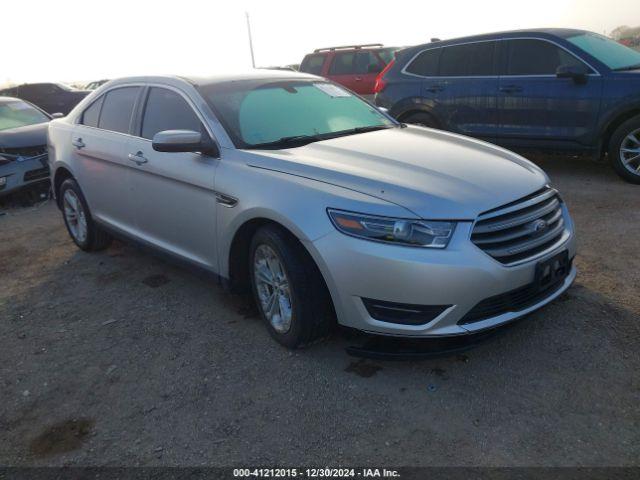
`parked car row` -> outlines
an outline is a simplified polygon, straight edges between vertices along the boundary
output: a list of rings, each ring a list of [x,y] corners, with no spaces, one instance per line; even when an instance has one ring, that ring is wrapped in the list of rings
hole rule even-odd
[[[384,50],[380,45],[370,45],[318,50],[303,59],[301,70],[329,78],[364,96],[374,92],[376,105],[387,109],[393,117],[401,121],[473,136],[511,149],[559,151],[587,153],[594,157],[608,156],[615,171],[628,182],[640,183],[640,53],[598,34],[574,29],[542,29],[498,33],[433,42],[395,51],[394,59],[381,54]],[[366,73],[376,71],[384,63],[386,68],[377,75]],[[378,61],[364,61],[364,56]]]
[[[511,147],[582,149],[597,154],[607,146],[617,171],[636,183],[640,172],[639,59],[633,51],[589,32],[557,29],[513,32],[431,43],[399,50],[370,45],[318,49],[304,59],[300,70],[313,72],[258,70],[246,75],[224,75],[210,78],[140,77],[112,80],[87,96],[65,117],[49,122],[48,145],[53,191],[71,239],[84,251],[103,250],[114,236],[130,239],[217,276],[234,291],[251,291],[269,332],[281,344],[294,349],[325,337],[336,323],[370,333],[416,338],[461,335],[484,331],[511,322],[547,304],[569,288],[575,278],[576,238],[567,206],[542,170],[513,152],[470,136]],[[359,97],[375,90],[375,105]]]

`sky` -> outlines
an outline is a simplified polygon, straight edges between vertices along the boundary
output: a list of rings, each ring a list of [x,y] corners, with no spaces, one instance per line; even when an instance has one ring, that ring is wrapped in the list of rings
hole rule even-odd
[[[1,9],[3,42],[0,58],[0,83],[54,81],[76,82],[143,74],[202,75],[246,70],[252,68],[245,13],[249,12],[257,67],[299,63],[305,54],[319,47],[364,43],[383,43],[394,47],[428,42],[433,36],[443,39],[501,30],[542,27],[571,27],[606,33],[621,25],[640,25],[640,0],[438,0],[405,1],[265,0],[204,1],[192,0],[20,0],[4,2]]]

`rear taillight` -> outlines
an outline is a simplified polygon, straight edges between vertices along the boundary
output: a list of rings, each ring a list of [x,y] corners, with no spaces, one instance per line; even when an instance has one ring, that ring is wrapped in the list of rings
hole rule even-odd
[[[374,89],[374,93],[379,93],[385,88],[386,84],[384,80],[384,75],[388,72],[395,62],[395,60],[391,60],[375,79]]]

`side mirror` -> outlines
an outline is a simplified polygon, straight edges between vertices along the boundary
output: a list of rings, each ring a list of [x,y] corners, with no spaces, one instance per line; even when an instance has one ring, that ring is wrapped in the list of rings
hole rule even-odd
[[[52,119],[54,119],[63,118],[65,115],[63,113],[57,112],[52,114],[51,115]]]
[[[587,83],[588,78],[589,70],[585,65],[560,65],[557,69],[556,74],[557,78],[569,78],[573,80],[576,84],[583,84]]]
[[[216,144],[207,135],[203,139],[203,134],[199,132],[188,130],[165,130],[155,134],[152,141],[152,148],[157,151],[162,152],[169,152],[173,153],[184,152],[200,152],[206,155],[215,157],[219,156],[219,150]]]

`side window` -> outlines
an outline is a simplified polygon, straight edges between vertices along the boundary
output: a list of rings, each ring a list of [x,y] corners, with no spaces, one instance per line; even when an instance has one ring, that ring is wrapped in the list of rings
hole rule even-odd
[[[340,52],[335,54],[332,64],[329,71],[329,75],[345,75],[354,73],[354,52]]]
[[[98,125],[99,128],[116,132],[125,133],[129,133],[129,128],[132,114],[136,98],[140,90],[140,87],[122,87],[107,92],[104,99]]]
[[[359,74],[379,73],[383,68],[380,64],[379,60],[375,53],[371,51],[362,51],[355,54],[354,73]]]
[[[326,56],[323,54],[318,54],[314,55],[307,55],[304,59],[301,65],[300,70],[302,72],[316,75],[320,75],[322,73],[322,69]]]
[[[508,41],[507,58],[507,75],[555,75],[557,68],[561,65],[582,65],[583,63],[575,57],[564,50],[553,44],[546,41],[531,39],[513,40]]]
[[[104,96],[102,96],[95,101],[86,109],[84,111],[82,115],[81,124],[86,126],[97,127],[101,108],[103,102]]]
[[[191,107],[182,96],[175,92],[167,89],[152,87],[149,92],[142,123],[142,137],[151,140],[156,133],[166,130],[190,130],[199,132],[202,131],[201,122]]]
[[[493,75],[495,42],[478,42],[467,44],[444,47],[440,59],[439,76],[488,76]]]
[[[426,50],[422,52],[406,67],[406,71],[413,74],[423,76],[433,76],[437,75],[439,58],[441,51],[440,47],[435,49]]]

